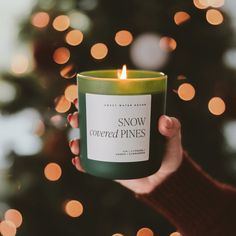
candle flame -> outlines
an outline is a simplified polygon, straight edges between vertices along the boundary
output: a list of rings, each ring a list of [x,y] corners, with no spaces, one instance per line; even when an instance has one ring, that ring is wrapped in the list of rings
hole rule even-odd
[[[118,73],[118,78],[122,80],[128,79],[127,78],[127,69],[126,65],[123,65],[121,73],[119,70]]]

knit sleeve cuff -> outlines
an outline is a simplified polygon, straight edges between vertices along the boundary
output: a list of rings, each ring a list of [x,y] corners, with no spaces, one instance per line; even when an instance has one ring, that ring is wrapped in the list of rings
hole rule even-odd
[[[172,173],[164,182],[157,187],[149,194],[138,195],[139,198],[166,217],[172,224],[176,226],[179,232],[191,232],[194,228],[196,234],[190,234],[193,235],[201,235],[203,229],[204,232],[204,226],[210,227],[216,224],[220,214],[222,214],[222,208],[218,206],[222,199],[222,194],[217,185],[219,185],[212,178],[202,171],[202,169],[188,157],[185,151],[182,163],[176,172]],[[214,209],[214,215],[212,215],[212,209]],[[198,228],[202,229],[198,233]]]

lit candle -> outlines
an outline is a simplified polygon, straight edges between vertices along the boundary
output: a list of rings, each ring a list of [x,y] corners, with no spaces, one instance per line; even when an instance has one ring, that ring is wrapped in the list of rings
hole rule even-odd
[[[157,128],[157,123],[159,118],[165,111],[165,102],[167,82],[167,76],[160,72],[136,70],[128,70],[126,74],[126,69],[124,66],[122,71],[112,70],[100,70],[83,72],[77,75],[79,92],[80,128],[80,153],[81,163],[86,172],[96,176],[113,179],[123,179],[140,178],[151,174],[158,170],[160,166],[164,148],[164,139],[159,132]]]

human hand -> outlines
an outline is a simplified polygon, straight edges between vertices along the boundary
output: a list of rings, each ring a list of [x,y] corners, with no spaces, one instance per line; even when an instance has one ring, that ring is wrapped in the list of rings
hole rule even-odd
[[[121,180],[114,180],[117,182],[136,193],[137,194],[145,194],[149,193],[153,190],[165,180],[169,175],[177,170],[180,165],[182,161],[182,157],[183,151],[181,141],[181,127],[180,123],[176,118],[163,115],[159,118],[158,125],[158,129],[161,134],[166,137],[166,143],[165,152],[161,166],[158,171],[151,175],[147,177],[137,179]],[[80,163],[79,154],[80,153],[79,146],[79,140],[72,140],[69,145],[72,153],[76,155],[72,160],[72,162],[75,166],[77,170],[84,172],[84,171]],[[73,128],[78,128],[79,126],[78,111],[68,115],[68,121]]]

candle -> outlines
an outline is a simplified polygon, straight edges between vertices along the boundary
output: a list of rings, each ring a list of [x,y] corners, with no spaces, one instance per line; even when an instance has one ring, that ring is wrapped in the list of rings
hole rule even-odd
[[[136,70],[128,70],[126,74],[124,66],[122,72],[115,70],[104,70],[90,71],[79,73],[77,77],[79,92],[80,145],[80,154],[81,164],[87,173],[97,176],[113,179],[128,179],[139,178],[150,175],[156,171],[160,166],[164,149],[164,139],[158,131],[157,123],[159,118],[165,111],[165,102],[167,82],[167,76],[160,72]]]

